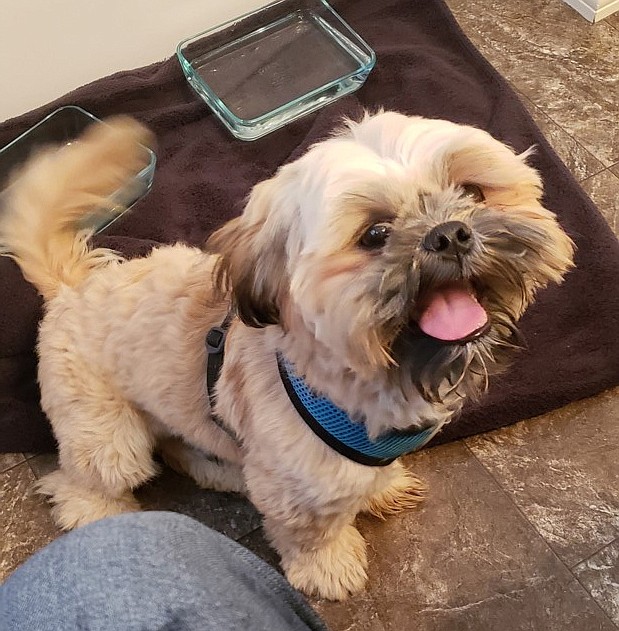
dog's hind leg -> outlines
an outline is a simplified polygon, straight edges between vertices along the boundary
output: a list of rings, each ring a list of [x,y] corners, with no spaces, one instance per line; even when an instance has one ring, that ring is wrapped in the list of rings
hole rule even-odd
[[[155,440],[147,420],[141,412],[110,389],[105,380],[83,370],[80,374],[79,382],[70,380],[65,372],[63,383],[59,379],[60,375],[47,373],[47,378],[41,382],[43,407],[51,420],[60,450],[60,469],[42,478],[39,484],[39,491],[48,497],[53,506],[51,515],[63,529],[70,529],[104,517],[140,508],[131,491],[158,473],[152,455]]]
[[[426,487],[422,481],[410,473],[401,462],[397,461],[382,470],[381,476],[377,478],[379,488],[367,500],[362,510],[382,519],[417,506],[424,498]]]
[[[242,469],[237,465],[221,459],[213,455],[202,451],[188,444],[180,438],[174,437],[168,437],[159,441],[158,448],[165,462],[172,468],[178,472],[190,476],[201,488],[230,492],[245,493],[246,489]]]

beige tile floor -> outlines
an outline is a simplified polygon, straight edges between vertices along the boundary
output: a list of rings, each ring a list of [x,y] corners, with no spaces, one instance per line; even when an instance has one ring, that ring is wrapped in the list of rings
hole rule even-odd
[[[586,631],[619,629],[619,388],[496,432],[420,452],[408,459],[411,467],[429,482],[432,492],[421,509],[383,522],[362,518],[360,527],[370,544],[371,578],[366,592],[344,603],[314,602],[333,630],[500,631]],[[507,79],[567,165],[619,236],[619,14],[593,27],[560,0],[449,0],[449,5],[468,36]],[[53,457],[28,454],[0,454],[0,579],[36,550],[57,536],[45,502],[32,493],[32,483],[54,464]],[[185,512],[239,540],[274,564],[276,560],[261,535],[258,516],[244,500],[196,490],[190,481],[168,472],[140,493],[144,506]]]

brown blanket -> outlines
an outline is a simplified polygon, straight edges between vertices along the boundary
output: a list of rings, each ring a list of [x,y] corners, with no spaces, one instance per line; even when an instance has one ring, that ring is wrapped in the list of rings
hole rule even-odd
[[[278,165],[297,157],[312,143],[324,137],[344,114],[355,117],[364,108],[384,108],[480,126],[520,151],[536,143],[539,149],[532,161],[544,176],[547,206],[557,212],[562,224],[578,244],[577,268],[560,287],[546,289],[521,323],[530,348],[518,356],[510,373],[494,382],[488,394],[479,404],[471,405],[439,438],[444,441],[491,429],[551,410],[570,401],[590,395],[619,382],[619,245],[601,216],[545,140],[505,81],[501,78],[467,40],[441,0],[336,0],[333,4],[377,52],[378,61],[365,86],[355,94],[252,144],[232,139],[189,88],[175,59],[98,80],[36,111],[0,125],[0,147],[60,105],[77,104],[100,117],[123,112],[130,113],[151,126],[158,136],[158,164],[153,191],[132,212],[97,240],[130,256],[147,252],[154,244],[178,241],[201,244],[212,230],[241,211],[243,198],[256,182],[273,174]],[[6,258],[0,259],[0,451],[46,451],[54,446],[48,423],[39,407],[36,374],[35,338],[42,305],[34,289],[25,282],[15,265]]]

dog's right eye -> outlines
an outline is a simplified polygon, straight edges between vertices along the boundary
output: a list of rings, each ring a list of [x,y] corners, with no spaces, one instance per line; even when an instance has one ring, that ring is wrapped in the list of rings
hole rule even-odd
[[[365,249],[377,249],[383,247],[391,232],[391,227],[389,224],[381,223],[379,224],[375,224],[369,227],[362,235],[358,243]]]
[[[485,196],[482,190],[478,185],[472,184],[463,184],[462,186],[464,198],[465,197],[472,200],[477,203],[485,202]]]

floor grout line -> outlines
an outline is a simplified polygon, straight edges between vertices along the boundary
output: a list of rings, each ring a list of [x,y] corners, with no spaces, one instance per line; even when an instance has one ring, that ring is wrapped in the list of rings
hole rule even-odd
[[[573,572],[572,567],[575,567],[617,540],[616,539],[606,544],[599,550],[571,567],[562,559],[547,540],[543,536],[517,503],[513,497],[501,483],[490,469],[480,460],[464,440],[462,440],[463,444],[478,464],[491,478],[504,495],[533,530],[550,551],[556,559],[567,571],[572,578],[578,583],[602,614],[615,628],[619,628],[588,589],[582,583],[577,575]]]
[[[11,471],[17,467],[21,465],[26,463],[27,462],[25,459],[15,463],[7,468],[0,471],[0,475],[2,475]]]
[[[539,531],[535,525],[531,521],[523,510],[515,500],[511,493],[505,488],[501,482],[495,475],[492,470],[483,463],[464,440],[462,442],[468,451],[478,464],[490,477],[501,491],[502,493],[516,509],[521,516],[533,529],[536,534],[545,544],[566,569],[570,570],[569,566],[562,560],[552,546]]]
[[[590,596],[595,603],[602,612],[610,622],[615,628],[619,629],[619,624],[615,623],[606,611],[602,607],[598,601],[593,597],[587,588],[582,582],[579,577],[570,571],[578,583]]]
[[[619,543],[619,536],[613,539],[609,542],[603,545],[598,549],[594,552],[585,558],[572,565],[570,569],[572,570],[586,562],[607,548],[616,543]]]
[[[573,177],[580,183],[615,166],[615,165],[606,166],[592,151],[551,116],[546,111],[523,92],[514,81],[508,80],[509,84],[521,100],[528,102],[531,106],[537,110],[549,121],[557,127],[570,138],[573,142],[601,165],[602,169],[588,175],[584,178],[579,178],[572,172]],[[560,159],[565,163],[559,154],[558,150],[552,144],[548,138],[547,138],[553,149]],[[538,123],[534,120],[536,124]]]
[[[612,172],[611,167],[607,167],[604,169],[594,174],[588,176],[582,180],[578,181],[581,185],[585,183],[591,179],[606,172],[609,172],[616,177],[619,177],[619,176],[618,176]],[[613,167],[616,165],[612,165]]]
[[[602,169],[601,170],[587,176],[587,177],[579,179],[574,176],[577,182],[582,185],[586,181],[603,173],[610,170],[610,167],[606,167]]]
[[[33,467],[30,461],[30,459],[29,459],[25,461],[33,475],[37,481],[38,482],[40,478],[39,477]]]
[[[26,461],[30,460],[38,456],[44,455],[48,455],[47,454],[41,453],[29,453],[29,455],[26,453],[22,453],[23,456]],[[48,452],[51,453],[53,452]]]
[[[262,529],[262,525],[260,525],[239,537],[238,539],[234,539],[238,544],[242,538],[243,539],[250,536],[258,531]]]

